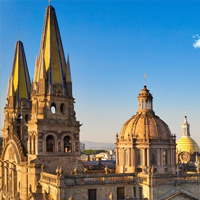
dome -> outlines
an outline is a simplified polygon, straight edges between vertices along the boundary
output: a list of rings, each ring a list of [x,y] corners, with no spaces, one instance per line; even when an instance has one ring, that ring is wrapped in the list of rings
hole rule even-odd
[[[169,128],[167,124],[152,112],[140,112],[142,113],[138,113],[129,119],[123,126],[120,133],[120,137],[124,137],[122,138],[127,139],[132,135],[132,136],[137,138],[138,139],[143,139],[147,138],[152,139],[156,139],[169,140],[171,136],[171,133]]]
[[[131,136],[137,139],[154,139],[169,140],[172,136],[167,124],[157,116],[155,114],[153,110],[153,97],[152,95],[147,88],[145,84],[144,87],[141,91],[138,96],[138,109],[137,113],[126,122],[125,123],[122,128],[120,133],[120,137],[126,139],[127,139]]]
[[[177,147],[176,145],[177,150],[179,153],[182,152],[186,151],[187,152],[193,154],[195,152],[199,152],[199,148],[197,144],[191,137],[187,136],[182,136],[177,142]]]

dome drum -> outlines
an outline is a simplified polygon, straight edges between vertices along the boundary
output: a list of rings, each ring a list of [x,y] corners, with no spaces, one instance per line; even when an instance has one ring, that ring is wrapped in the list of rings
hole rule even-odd
[[[172,134],[167,124],[157,116],[155,114],[153,110],[152,96],[148,89],[144,86],[140,93],[138,97],[138,109],[137,113],[124,123],[119,136],[116,133],[116,173],[126,173],[137,171],[137,172],[148,173],[152,170],[151,168],[153,167],[153,172],[160,174],[167,173],[175,174],[176,146],[176,136]]]

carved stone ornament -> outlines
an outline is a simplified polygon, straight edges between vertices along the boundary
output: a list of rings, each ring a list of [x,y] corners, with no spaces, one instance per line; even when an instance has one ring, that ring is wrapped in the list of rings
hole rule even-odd
[[[10,160],[14,160],[14,152],[13,147],[10,147],[8,151],[9,157]]]
[[[113,200],[114,198],[112,191],[109,195],[109,200]]]

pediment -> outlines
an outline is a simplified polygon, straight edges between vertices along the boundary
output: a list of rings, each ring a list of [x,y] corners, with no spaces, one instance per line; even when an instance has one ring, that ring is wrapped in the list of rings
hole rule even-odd
[[[166,193],[157,199],[160,200],[198,200],[200,199],[196,196],[197,195],[183,188],[181,188],[177,190],[177,188],[175,188],[171,190]]]
[[[192,196],[190,196],[190,195],[183,192],[178,192],[180,193],[177,193],[165,199],[166,200],[198,200],[198,199]]]

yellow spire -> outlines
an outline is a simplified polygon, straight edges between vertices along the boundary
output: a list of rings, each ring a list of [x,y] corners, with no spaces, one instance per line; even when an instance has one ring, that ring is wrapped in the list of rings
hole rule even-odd
[[[45,61],[42,53],[42,57],[41,60],[42,58],[41,65],[41,70],[40,73],[41,71],[40,78],[41,79],[46,79],[46,74]]]
[[[27,65],[23,44],[20,40],[16,44],[14,58],[12,70],[11,75],[9,81],[7,93],[7,98],[11,97],[10,96],[14,97],[14,106],[15,108],[20,107],[20,103],[22,98],[27,99],[29,103],[29,101],[31,86],[29,74],[28,70]]]
[[[37,65],[35,68],[35,77],[37,77],[33,80],[38,84],[40,77],[41,71],[43,71],[43,63],[45,63],[46,77],[47,81],[48,79],[47,86],[49,88],[45,88],[46,92],[52,94],[54,94],[53,87],[51,86],[58,85],[62,85],[62,91],[61,91],[64,96],[66,96],[66,85],[65,80],[66,74],[66,70],[65,68],[66,64],[63,47],[62,44],[58,25],[55,10],[51,5],[49,5],[46,10],[45,18],[44,22],[43,31],[40,49],[39,58]]]

